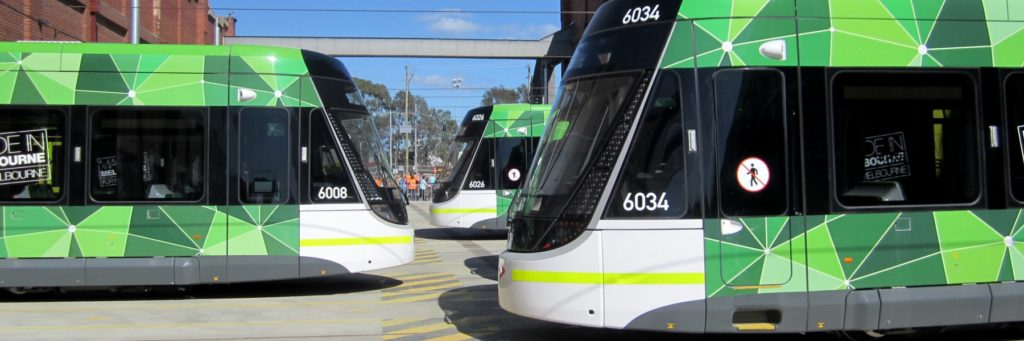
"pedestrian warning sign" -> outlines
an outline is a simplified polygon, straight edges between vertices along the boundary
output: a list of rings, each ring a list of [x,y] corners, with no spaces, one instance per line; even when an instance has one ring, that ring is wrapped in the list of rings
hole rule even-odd
[[[755,157],[750,157],[742,160],[737,169],[736,176],[738,182],[741,188],[748,192],[755,193],[762,191],[769,184],[771,175],[770,170],[765,162],[759,158]]]
[[[509,180],[514,182],[519,180],[521,176],[521,174],[519,170],[515,168],[512,168],[509,172],[508,170],[507,176]]]

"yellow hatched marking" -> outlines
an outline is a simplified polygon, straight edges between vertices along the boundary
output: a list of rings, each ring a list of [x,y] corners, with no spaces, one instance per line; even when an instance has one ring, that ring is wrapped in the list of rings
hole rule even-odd
[[[457,281],[456,277],[447,277],[445,278],[435,279],[418,281],[414,281],[406,282],[399,286],[392,289],[403,288],[421,285],[437,283]]]
[[[433,293],[422,295],[403,298],[390,300],[385,300],[384,303],[406,303],[417,302],[435,299],[439,297],[443,293],[437,292],[439,293]]]
[[[457,282],[455,283],[449,283],[435,286],[418,288],[413,288],[394,292],[390,292],[382,294],[383,297],[388,297],[408,294],[413,293],[429,292],[430,291],[449,288],[462,286],[462,284]]]
[[[382,340],[391,340],[407,336],[414,334],[419,334],[433,332],[442,330],[452,328],[453,326],[445,322],[442,322],[418,327],[409,328],[391,332],[383,335]]]
[[[389,320],[386,320],[382,322],[382,326],[385,327],[391,327],[404,324],[422,321],[424,321],[427,319],[393,319]]]
[[[425,341],[462,341],[466,340],[473,339],[473,337],[463,333],[459,333],[427,339]]]
[[[435,272],[433,273],[427,273],[413,274],[399,275],[391,276],[391,278],[400,281],[409,281],[422,279],[435,278],[442,275],[445,276],[452,276],[452,274],[441,272]]]

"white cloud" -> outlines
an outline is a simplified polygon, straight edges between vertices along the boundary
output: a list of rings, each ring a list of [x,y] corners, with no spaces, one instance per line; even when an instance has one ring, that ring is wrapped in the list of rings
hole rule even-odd
[[[419,20],[425,23],[430,30],[447,34],[460,35],[482,31],[484,27],[472,21],[470,15],[465,13],[458,13],[460,9],[442,9],[451,12],[427,14],[419,17]]]
[[[450,87],[452,82],[453,76],[436,75],[430,75],[420,76],[418,75],[413,78],[413,82],[417,87],[434,88],[441,88]]]
[[[531,40],[540,39],[549,35],[561,29],[560,25],[550,24],[526,25],[510,24],[508,25],[503,25],[501,29],[504,35],[503,39],[529,39]]]

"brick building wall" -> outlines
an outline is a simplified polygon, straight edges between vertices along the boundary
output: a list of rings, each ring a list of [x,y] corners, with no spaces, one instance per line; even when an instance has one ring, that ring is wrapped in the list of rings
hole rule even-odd
[[[97,42],[130,42],[131,0],[2,0],[0,4],[0,41],[34,40],[39,41],[51,40]],[[213,44],[218,26],[224,36],[234,33],[235,18],[220,17],[213,14],[209,6],[209,0],[140,0],[139,16],[140,20],[140,40],[144,43],[179,44]]]

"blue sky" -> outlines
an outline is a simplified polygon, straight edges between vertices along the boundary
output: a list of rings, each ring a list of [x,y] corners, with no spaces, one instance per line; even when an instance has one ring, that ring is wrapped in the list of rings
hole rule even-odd
[[[369,1],[347,0],[304,0],[282,1],[256,0],[210,0],[211,6],[219,16],[232,13],[238,20],[235,33],[244,36],[313,36],[368,37],[465,38],[482,39],[539,39],[560,29],[559,0],[381,0]],[[341,58],[354,76],[385,84],[394,92],[404,88],[404,68],[407,64],[415,76],[412,83],[413,93],[425,97],[431,105],[452,111],[454,119],[460,119],[465,111],[479,104],[484,89],[496,86],[515,87],[527,82],[527,66],[533,68],[533,60],[507,60],[376,58]],[[282,8],[313,9],[490,11],[532,11],[549,12],[540,14],[441,13],[332,12],[315,12],[283,11]],[[450,88],[452,78],[462,78],[463,88],[457,91]],[[262,10],[232,10],[241,8]]]

